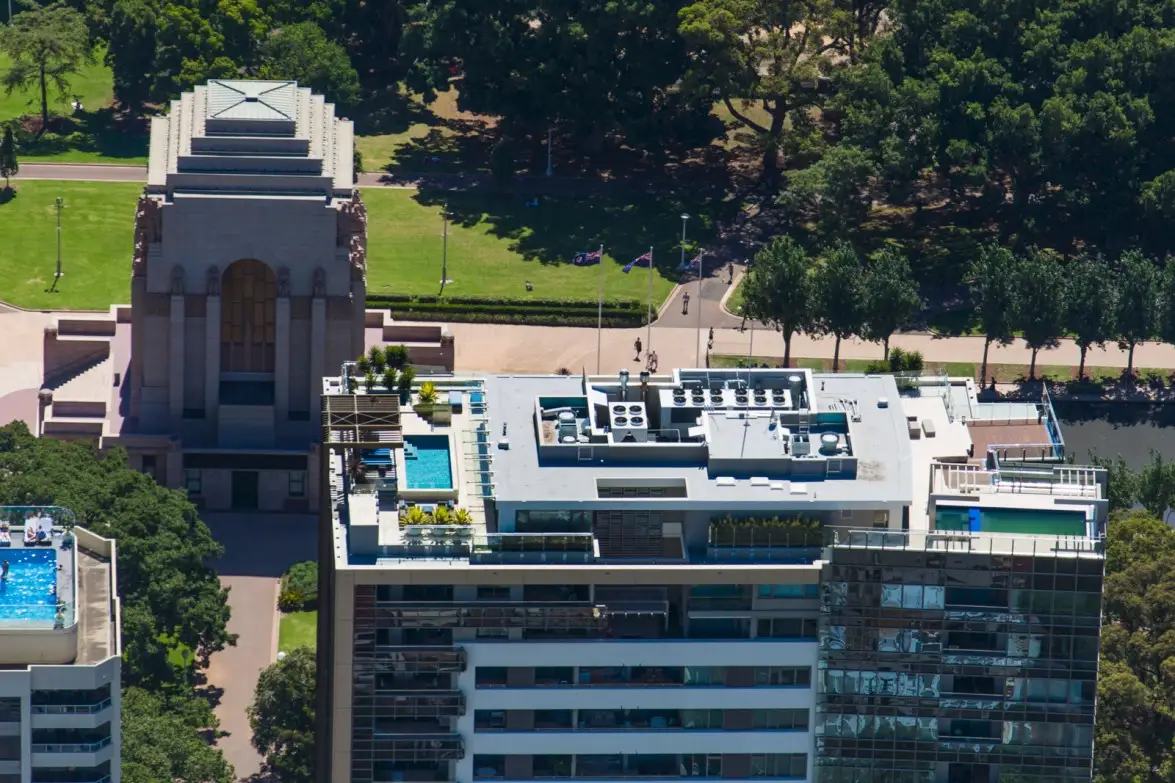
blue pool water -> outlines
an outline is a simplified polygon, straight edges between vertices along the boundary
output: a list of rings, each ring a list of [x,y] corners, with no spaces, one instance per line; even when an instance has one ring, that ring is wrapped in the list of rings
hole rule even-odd
[[[56,551],[49,549],[1,549],[0,560],[8,560],[10,568],[7,580],[0,583],[0,622],[15,620],[26,620],[54,622],[57,599],[52,590],[56,583]]]
[[[453,480],[451,471],[448,435],[414,435],[404,437],[406,485],[407,489],[451,489]]]

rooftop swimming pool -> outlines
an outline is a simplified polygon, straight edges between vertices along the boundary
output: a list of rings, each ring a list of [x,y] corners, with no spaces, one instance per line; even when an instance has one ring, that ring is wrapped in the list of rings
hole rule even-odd
[[[404,459],[406,488],[411,489],[453,489],[453,479],[450,458],[449,436],[445,435],[409,435],[404,437]]]
[[[1083,536],[1087,534],[1086,515],[1079,511],[1008,509],[985,509],[957,506],[937,506],[935,516],[935,530],[1070,536]]]
[[[55,618],[57,602],[56,588],[57,552],[53,549],[0,549],[0,560],[8,561],[9,567],[7,579],[0,582],[0,626],[8,621],[24,622],[29,621],[52,623]]]

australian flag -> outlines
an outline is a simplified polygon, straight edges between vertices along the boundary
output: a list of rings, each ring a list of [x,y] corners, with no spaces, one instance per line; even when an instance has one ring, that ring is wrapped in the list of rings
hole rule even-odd
[[[579,266],[588,266],[601,263],[601,255],[600,251],[595,251],[591,252],[581,252],[574,255],[572,259],[572,264]]]
[[[691,260],[678,265],[676,269],[677,272],[687,272],[700,273],[701,269],[701,261],[704,255],[704,250]]]
[[[647,252],[631,261],[623,267],[623,271],[627,274],[635,267],[650,267],[652,263],[652,252]]]

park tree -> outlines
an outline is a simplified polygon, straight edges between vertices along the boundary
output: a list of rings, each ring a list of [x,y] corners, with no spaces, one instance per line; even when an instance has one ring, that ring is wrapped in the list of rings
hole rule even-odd
[[[871,341],[883,343],[884,358],[890,357],[889,341],[893,334],[908,325],[921,309],[922,301],[908,259],[902,251],[894,247],[888,247],[872,255],[866,267],[865,282],[866,291],[864,320],[865,324],[864,337]]]
[[[223,553],[183,492],[161,488],[151,478],[127,467],[124,451],[114,450],[97,459],[90,443],[34,438],[20,422],[0,427],[0,505],[60,505],[73,510],[81,524],[96,533],[119,541],[119,588],[123,614],[124,684],[156,688],[187,676],[173,667],[168,654],[174,649],[190,650],[197,665],[205,666],[210,655],[236,640],[226,629],[229,612],[226,593],[208,562]]]
[[[860,226],[868,217],[872,204],[872,184],[879,171],[872,158],[861,148],[846,144],[831,147],[820,160],[805,169],[790,174],[786,188],[778,200],[789,208],[814,214],[822,233],[827,237],[839,236]]]
[[[156,64],[156,30],[158,23],[155,4],[147,0],[116,0],[110,10],[106,34],[108,42],[105,59],[112,72],[114,94],[119,103],[129,112],[138,113],[151,98]]]
[[[1155,338],[1159,327],[1160,276],[1153,262],[1139,251],[1131,250],[1122,254],[1117,269],[1118,293],[1118,306],[1116,312],[1117,335],[1120,347],[1128,350],[1128,361],[1125,373],[1128,378],[1132,373],[1135,347],[1139,344]]]
[[[1161,288],[1159,298],[1159,337],[1168,344],[1175,344],[1175,261],[1169,256],[1160,276],[1160,282]]]
[[[0,138],[0,176],[5,177],[5,191],[11,191],[10,178],[19,172],[19,164],[17,158],[15,141],[12,126],[5,126],[2,138]]]
[[[1170,665],[1170,640],[1175,633],[1175,530],[1144,512],[1118,512],[1110,518],[1107,535],[1100,666],[1097,688],[1097,717],[1095,729],[1095,780],[1106,783],[1128,780],[1169,780],[1175,772],[1175,674]]]
[[[80,67],[91,55],[89,36],[83,15],[75,9],[60,3],[25,10],[7,27],[0,31],[0,51],[7,55],[11,62],[0,80],[9,95],[16,91],[35,90],[39,97],[41,120],[40,134],[48,128],[50,88],[63,100],[69,95],[70,81]]]
[[[690,60],[683,84],[685,89],[707,96],[716,96],[738,123],[761,136],[763,147],[763,181],[773,184],[779,165],[779,152],[787,118],[793,112],[821,104],[820,80],[832,72],[836,54],[842,53],[841,40],[831,37],[835,8],[832,0],[799,0],[790,3],[773,0],[696,0],[680,10],[680,32],[689,45]],[[767,117],[761,122],[756,115]]]
[[[1034,378],[1037,358],[1039,350],[1054,344],[1064,331],[1068,290],[1065,272],[1061,259],[1052,251],[1033,248],[1016,264],[1013,278],[1015,289],[1014,325],[1032,352],[1029,370],[1029,379]]]
[[[784,342],[784,365],[790,366],[791,340],[795,333],[811,329],[814,323],[813,290],[810,259],[804,249],[790,237],[783,236],[775,238],[756,254],[751,268],[742,284],[744,288],[744,312],[750,318],[767,323],[781,331]]]
[[[178,781],[208,783],[233,783],[238,779],[221,751],[209,745],[201,733],[216,729],[218,724],[207,699],[189,694],[164,695],[131,686],[122,693],[122,780],[126,783],[157,783],[161,781]]]
[[[498,130],[505,138],[545,140],[550,128],[588,155],[601,150],[610,135],[648,135],[650,127],[661,130],[649,143],[650,147],[670,145],[677,134],[708,115],[712,99],[701,99],[677,88],[689,55],[676,23],[681,0],[654,3],[636,0],[601,3],[569,3],[564,0],[498,0],[494,2],[445,1],[428,4],[427,24],[431,62],[460,70],[459,108],[499,117]]]
[[[1137,476],[1121,455],[1111,458],[1102,457],[1091,452],[1089,464],[1105,469],[1108,477],[1107,499],[1110,512],[1129,510],[1134,506],[1137,494]]]
[[[1104,347],[1105,342],[1116,337],[1115,322],[1117,303],[1117,282],[1108,264],[1102,255],[1084,255],[1077,258],[1067,271],[1068,283],[1065,322],[1065,331],[1073,335],[1073,339],[1080,349],[1079,378],[1084,377],[1088,349],[1092,346]]]
[[[261,50],[263,64],[260,71],[261,78],[295,80],[321,94],[338,106],[341,113],[355,106],[359,96],[359,79],[346,51],[341,45],[330,40],[316,23],[307,21],[286,26],[270,33]]]
[[[312,783],[314,770],[315,726],[316,658],[314,649],[302,647],[289,652],[286,657],[262,671],[257,686],[254,700],[248,709],[248,717],[253,734],[252,745],[264,756],[267,769],[284,783]]]
[[[969,286],[973,303],[976,308],[985,338],[982,365],[980,376],[981,382],[987,378],[988,355],[991,342],[996,341],[1005,344],[1011,341],[1014,330],[1017,290],[1014,277],[1016,260],[1012,250],[994,243],[982,246],[970,270]]]
[[[820,332],[833,335],[834,341],[833,371],[838,371],[841,340],[860,334],[864,329],[866,292],[864,269],[856,252],[850,244],[842,241],[833,245],[825,252],[822,263],[816,268],[813,281],[816,305],[815,326]]]
[[[1135,499],[1151,515],[1161,520],[1165,520],[1169,509],[1175,508],[1175,463],[1164,460],[1161,453],[1151,450],[1150,459],[1135,475],[1134,485]]]

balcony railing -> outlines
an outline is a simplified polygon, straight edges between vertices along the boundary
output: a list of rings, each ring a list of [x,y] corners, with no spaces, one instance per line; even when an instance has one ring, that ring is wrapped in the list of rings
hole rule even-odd
[[[393,752],[397,761],[405,763],[434,762],[464,759],[465,753],[464,741],[460,736],[448,734],[406,735],[386,734],[376,733],[374,740],[380,750]]]
[[[391,627],[479,628],[519,628],[529,630],[560,630],[583,629],[603,631],[608,626],[604,607],[584,602],[525,602],[486,602],[476,605],[453,605],[449,603],[413,603],[376,607],[376,617],[382,624]]]
[[[372,699],[373,707],[383,717],[394,719],[416,719],[454,717],[464,716],[466,709],[466,702],[464,694],[459,692],[413,691],[386,691],[376,693]]]
[[[385,670],[408,673],[425,673],[448,674],[465,672],[467,665],[467,657],[463,648],[447,646],[385,646],[377,645],[380,651],[379,656]]]
[[[80,704],[76,705],[65,705],[35,704],[31,705],[31,714],[36,715],[81,715],[94,714],[104,711],[112,706],[112,700],[108,698],[98,703],[91,705]]]
[[[97,741],[88,743],[33,743],[30,750],[34,753],[93,753],[111,744],[111,738],[108,737]]]

